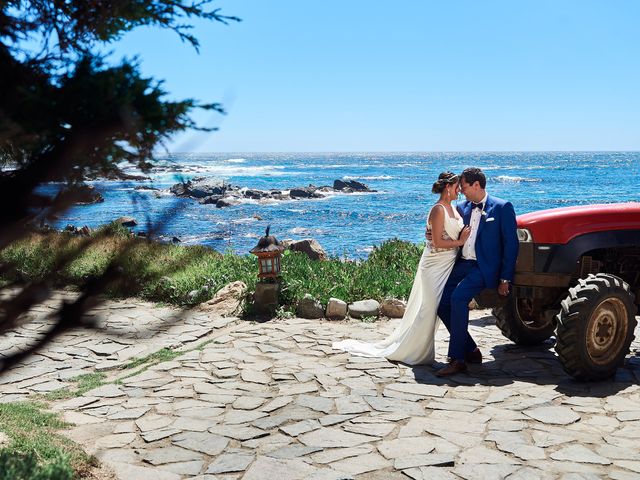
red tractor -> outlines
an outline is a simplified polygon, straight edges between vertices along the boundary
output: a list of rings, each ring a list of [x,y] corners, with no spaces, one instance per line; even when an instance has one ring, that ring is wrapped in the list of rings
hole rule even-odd
[[[579,380],[599,380],[613,376],[618,366],[622,364],[633,340],[640,293],[640,202],[558,208],[524,214],[517,218],[519,245],[519,252],[512,292],[508,298],[493,309],[497,325],[505,336],[520,345],[532,345],[544,341],[555,333],[556,339],[555,349],[566,372]]]

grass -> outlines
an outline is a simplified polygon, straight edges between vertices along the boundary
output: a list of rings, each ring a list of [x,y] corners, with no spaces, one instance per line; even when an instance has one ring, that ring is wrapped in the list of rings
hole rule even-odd
[[[7,447],[0,449],[0,480],[63,480],[82,477],[96,462],[94,458],[87,455],[77,444],[57,433],[57,430],[68,427],[56,414],[44,411],[45,406],[39,403],[29,402],[0,403],[0,431],[6,434],[10,440]]]
[[[78,383],[74,389],[67,387],[44,394],[44,399],[53,401],[77,397],[84,395],[86,392],[105,384],[106,374],[99,372],[96,373],[84,374],[70,380]]]
[[[107,293],[115,297],[137,296],[149,300],[166,304],[190,306],[210,299],[214,293],[229,282],[239,280],[247,284],[249,291],[254,290],[257,277],[257,262],[254,257],[220,253],[203,246],[185,246],[157,243],[131,237],[125,228],[111,225],[95,233],[86,247],[82,248],[87,239],[64,233],[36,233],[0,251],[0,262],[12,267],[14,273],[5,275],[5,280],[38,280],[51,277],[58,286],[79,285],[104,272],[109,262],[115,259],[127,282],[111,285]],[[305,254],[286,251],[282,259],[282,286],[280,300],[283,316],[307,293],[325,304],[331,296],[349,302],[369,298],[381,301],[386,297],[406,298],[409,294],[421,252],[421,246],[395,239],[376,247],[365,261],[346,261],[336,258],[321,262],[310,260]],[[61,265],[60,257],[72,253],[76,248],[81,252],[71,261]]]
[[[177,357],[185,353],[177,351],[167,348],[162,348],[162,349],[154,353],[144,357],[138,358],[132,361],[123,367],[126,369],[132,369],[148,363],[151,365],[150,366],[154,364],[172,360]]]

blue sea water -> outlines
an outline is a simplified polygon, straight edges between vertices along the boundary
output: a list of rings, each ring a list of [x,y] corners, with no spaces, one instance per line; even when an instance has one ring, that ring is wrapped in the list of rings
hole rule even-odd
[[[174,154],[164,157],[161,162],[165,167],[151,173],[152,182],[91,181],[104,197],[104,203],[73,208],[57,221],[56,226],[61,228],[68,224],[98,226],[124,215],[134,216],[140,224],[136,230],[146,230],[145,221],[157,222],[168,217],[160,233],[165,238],[178,237],[186,244],[204,244],[221,251],[248,252],[256,243],[267,225],[271,225],[271,233],[279,239],[316,238],[330,255],[352,258],[365,258],[373,246],[394,237],[415,242],[423,241],[426,213],[437,197],[431,193],[431,186],[441,171],[448,170],[459,173],[468,166],[481,167],[488,177],[488,193],[512,201],[518,214],[555,207],[596,203],[640,201],[640,152],[502,152],[498,153],[309,153]],[[298,186],[317,185],[332,185],[335,179],[354,179],[365,183],[378,192],[362,194],[337,194],[320,199],[267,203],[249,201],[237,206],[221,209],[169,194],[133,189],[141,185],[165,189],[178,182],[199,176],[211,176],[224,179],[231,184],[258,189],[287,189]]]

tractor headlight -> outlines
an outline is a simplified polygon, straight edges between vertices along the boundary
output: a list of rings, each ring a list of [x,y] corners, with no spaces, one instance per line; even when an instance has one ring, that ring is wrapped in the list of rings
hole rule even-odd
[[[531,232],[527,229],[517,229],[517,236],[519,241],[529,243],[533,241],[533,238]]]

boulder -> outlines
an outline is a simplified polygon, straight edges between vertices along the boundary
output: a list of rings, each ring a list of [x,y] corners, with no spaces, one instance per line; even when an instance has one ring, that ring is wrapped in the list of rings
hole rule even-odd
[[[199,305],[199,310],[208,311],[214,311],[223,316],[230,316],[235,314],[240,308],[242,301],[246,294],[247,288],[246,284],[241,281],[235,281],[226,285],[217,292],[212,299]]]
[[[124,217],[120,217],[113,222],[121,225],[125,227],[133,227],[137,225],[137,221],[133,217],[127,216],[122,216]]]
[[[379,313],[380,304],[376,300],[368,299],[359,301],[349,304],[348,308],[350,316],[354,318],[371,317],[369,316],[377,317]]]
[[[188,184],[184,183],[178,183],[170,187],[170,192],[177,196],[187,196],[189,195]]]
[[[220,195],[212,195],[210,196],[204,197],[199,199],[198,202],[201,204],[217,204],[218,200],[222,198]]]
[[[296,310],[296,316],[307,319],[314,319],[323,318],[324,314],[324,310],[321,303],[308,294],[305,295],[298,303]]]
[[[292,188],[289,192],[289,196],[292,198],[319,198],[323,196],[315,192],[315,187],[298,187]]]
[[[406,303],[401,300],[393,298],[387,298],[381,303],[380,310],[381,314],[387,317],[392,318],[402,318],[404,314],[406,307]]]
[[[328,257],[326,253],[319,243],[314,239],[301,239],[303,240],[293,241],[286,246],[288,248],[293,251],[296,251],[304,253],[312,260],[327,260]]]
[[[338,179],[334,181],[333,188],[336,190],[345,191],[345,193],[350,193],[354,191],[363,191],[372,192],[366,184],[353,180],[344,181]]]
[[[218,200],[217,199],[216,206],[217,208],[221,208],[233,206],[237,205],[241,202],[240,201],[233,197],[226,196]]]
[[[78,234],[84,236],[90,236],[92,231],[90,227],[86,225],[85,225],[78,230]]]
[[[246,189],[244,192],[244,197],[247,198],[258,200],[264,197],[270,196],[269,192],[265,192],[260,190],[250,189]]]
[[[71,224],[67,224],[64,229],[65,232],[76,233],[78,228]]]
[[[224,182],[224,180],[212,177],[201,177],[192,179],[188,184],[189,196],[196,198],[202,198],[214,195],[223,195],[226,189]]]
[[[186,182],[181,182],[170,187],[170,192],[177,196],[185,196],[195,198],[203,198],[215,195],[222,196],[228,188],[224,185],[224,180],[212,177],[198,177]]]
[[[96,190],[94,186],[82,184],[73,186],[61,192],[60,197],[70,201],[74,204],[79,205],[91,204],[104,202],[104,199],[100,193]]]
[[[334,298],[330,298],[328,302],[325,314],[326,318],[340,320],[345,318],[347,314],[347,303],[339,299]]]

